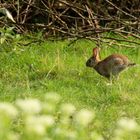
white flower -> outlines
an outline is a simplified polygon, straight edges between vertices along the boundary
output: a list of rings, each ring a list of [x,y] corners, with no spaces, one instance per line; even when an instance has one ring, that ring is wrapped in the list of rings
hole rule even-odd
[[[18,110],[17,112],[16,106],[15,108],[12,104],[8,103],[4,102],[6,103],[0,103],[0,114],[3,115],[3,114],[8,116],[10,118],[15,118],[18,114]]]
[[[69,116],[73,114],[76,110],[75,106],[71,104],[62,104],[60,108],[60,112],[61,111],[63,115]]]
[[[43,125],[39,124],[35,124],[37,123],[33,124],[27,124],[25,127],[27,133],[31,135],[35,134],[38,135],[45,135],[46,131],[46,129]]]
[[[49,115],[44,115],[40,116],[28,116],[25,121],[26,123],[26,130],[32,132],[42,135],[45,134],[46,130],[46,128],[53,126],[55,122],[53,117]]]
[[[66,139],[67,140],[75,140],[76,139],[78,135],[77,131],[68,130],[62,127],[60,127],[62,128],[58,127],[53,131],[55,136],[58,137],[62,137]]]
[[[66,130],[61,129],[63,128],[57,127],[54,131],[54,135],[59,136],[61,136],[65,134],[66,132],[65,133]]]
[[[45,126],[46,127],[50,127],[54,125],[55,121],[53,117],[54,116],[48,115],[43,115],[38,117],[38,122]]]
[[[10,132],[11,133],[7,133],[7,140],[19,140],[20,139],[20,135],[18,133]]]
[[[87,126],[90,122],[91,123],[94,117],[94,113],[86,109],[83,109],[79,111],[75,116],[75,121],[79,124],[83,126]]]
[[[46,127],[48,126],[52,126],[54,122],[53,118],[49,116],[37,116],[39,117],[35,116],[28,116],[26,119],[25,128],[26,130],[29,134],[32,133],[39,135],[45,135],[46,133]]]
[[[42,139],[44,140],[53,140],[53,139],[46,136],[44,136],[46,137]]]
[[[65,135],[66,135],[66,139],[73,140],[77,138],[77,134],[76,131],[67,131]]]
[[[64,116],[62,117],[61,118],[60,123],[63,125],[67,126],[71,125],[71,121],[69,117],[70,116]]]
[[[118,123],[119,128],[120,128],[127,131],[135,131],[138,127],[138,125],[135,120],[126,118],[123,118],[119,120]]]
[[[47,113],[51,114],[55,113],[56,106],[53,104],[47,103],[43,103],[42,106],[43,113]]]
[[[92,132],[91,135],[91,139],[96,140],[104,140],[103,137],[96,132]]]
[[[24,99],[18,99],[16,102],[16,104],[21,110],[22,111],[28,114],[35,114],[40,112],[42,108],[41,106],[41,102],[39,100],[35,99],[28,99],[22,100]]]
[[[59,102],[61,98],[59,94],[52,92],[48,93],[47,93],[45,97],[45,98],[48,102],[57,103]]]

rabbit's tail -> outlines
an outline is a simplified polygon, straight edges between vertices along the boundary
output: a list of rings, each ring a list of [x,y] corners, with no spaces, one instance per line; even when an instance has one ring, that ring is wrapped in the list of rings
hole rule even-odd
[[[127,65],[129,66],[132,67],[130,66],[135,66],[137,64],[135,63],[131,63]]]

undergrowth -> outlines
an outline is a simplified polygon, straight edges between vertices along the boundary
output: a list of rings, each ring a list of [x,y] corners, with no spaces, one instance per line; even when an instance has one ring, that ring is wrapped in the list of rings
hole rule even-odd
[[[46,41],[25,45],[32,41],[27,37],[17,36],[17,41],[6,40],[2,42],[0,49],[0,58],[1,62],[0,73],[0,101],[3,102],[7,101],[13,103],[18,98],[26,99],[27,98],[36,98],[42,100],[47,93],[52,91],[58,93],[62,98],[62,103],[72,103],[79,109],[85,108],[94,110],[96,113],[96,118],[99,120],[97,130],[106,138],[111,137],[112,131],[115,126],[116,121],[122,117],[131,118],[135,120],[139,125],[140,121],[140,109],[139,105],[140,99],[140,85],[139,87],[140,79],[140,72],[139,65],[135,67],[129,69],[121,73],[118,80],[111,85],[108,84],[109,81],[95,72],[94,70],[86,67],[85,64],[86,60],[92,55],[92,48],[95,47],[95,42],[90,41],[86,40],[80,40],[68,46],[70,40],[60,41]],[[133,48],[129,48],[117,46],[112,45],[102,44],[101,57],[104,58],[110,54],[115,53],[120,53],[128,56],[131,61],[139,64],[140,58],[139,55],[140,51],[137,45],[133,46]],[[37,37],[40,38],[40,35]]]

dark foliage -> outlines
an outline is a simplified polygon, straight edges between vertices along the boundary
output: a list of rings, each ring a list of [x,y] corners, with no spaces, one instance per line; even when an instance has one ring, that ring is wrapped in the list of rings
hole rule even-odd
[[[95,38],[99,37],[100,33],[112,31],[117,32],[128,34],[131,32],[133,34],[139,34],[140,23],[140,4],[139,0],[18,0],[0,0],[0,7],[3,8],[3,7],[9,10],[13,16],[16,22],[14,25],[16,27],[15,31],[19,33],[41,30],[44,32],[46,38],[51,36],[60,37],[64,37]],[[1,21],[0,24],[1,27],[13,24],[8,21]]]

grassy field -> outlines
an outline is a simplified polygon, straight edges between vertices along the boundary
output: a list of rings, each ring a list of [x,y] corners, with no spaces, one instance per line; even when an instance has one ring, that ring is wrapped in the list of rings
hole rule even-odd
[[[86,67],[85,64],[86,60],[91,56],[92,52],[92,48],[95,47],[95,43],[91,41],[84,40],[80,40],[68,47],[69,41],[48,41],[38,44],[31,44],[28,46],[20,45],[16,45],[10,46],[9,44],[1,46],[0,51],[0,58],[1,62],[0,71],[0,100],[5,101],[14,102],[18,98],[23,98],[34,97],[42,99],[46,93],[51,91],[56,92],[62,96],[63,102],[72,103],[79,108],[85,108],[92,109],[96,111],[96,117],[102,121],[98,124],[102,134],[106,136],[111,133],[115,123],[119,118],[124,117],[134,118],[140,125],[140,66],[133,67],[121,73],[118,81],[111,85],[108,85],[108,81],[104,78],[98,74],[92,69]],[[128,56],[129,59],[139,64],[140,60],[140,50],[138,46],[134,45],[134,48],[119,47],[114,45],[109,46],[105,44],[102,46],[101,57],[104,58],[110,54],[115,53],[120,53]],[[125,43],[126,46],[130,44]],[[132,44],[129,45],[132,47]]]

